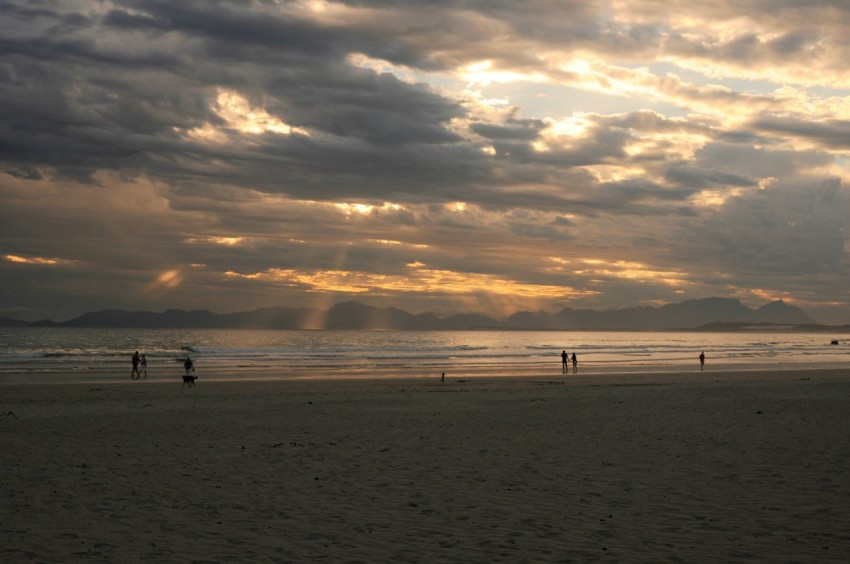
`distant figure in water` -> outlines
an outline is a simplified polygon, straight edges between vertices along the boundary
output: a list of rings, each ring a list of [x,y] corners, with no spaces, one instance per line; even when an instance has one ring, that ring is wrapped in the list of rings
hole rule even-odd
[[[701,352],[698,358],[699,358],[700,364],[700,370],[702,371],[704,368],[705,361],[705,357],[704,352]]]
[[[562,373],[568,373],[568,355],[564,349],[561,354],[562,364]]]
[[[142,354],[141,356],[140,367],[141,372],[144,374],[144,379],[146,379],[147,375],[146,369],[147,367],[146,355]]]
[[[575,351],[573,354],[572,352],[571,360],[573,368],[573,373],[577,373],[577,357]]]
[[[135,380],[139,378],[140,374],[139,369],[140,358],[137,350],[132,357],[132,364],[131,379]]]

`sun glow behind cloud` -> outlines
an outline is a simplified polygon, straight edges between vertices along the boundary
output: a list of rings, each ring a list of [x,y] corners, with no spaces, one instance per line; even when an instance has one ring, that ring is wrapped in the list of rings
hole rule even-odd
[[[380,206],[369,204],[340,202],[331,204],[343,213],[348,218],[359,215],[363,216],[371,214],[374,212],[385,212],[390,211],[395,212],[404,209],[401,205],[389,202],[385,202]]]
[[[656,270],[643,263],[630,261],[612,261],[601,259],[582,259],[585,267],[575,269],[573,274],[593,278],[610,278],[621,279],[644,283],[656,283],[673,287],[685,286],[689,284],[686,273],[675,271]]]
[[[416,249],[427,249],[431,246],[427,244],[406,243],[402,241],[383,239],[367,239],[367,242],[373,243],[377,244],[381,246],[396,247],[406,247]]]
[[[49,266],[66,265],[73,264],[75,261],[59,259],[58,258],[36,257],[26,257],[17,255],[8,254],[4,256],[5,260],[12,263],[34,265]]]
[[[219,90],[211,109],[226,123],[226,128],[217,128],[213,124],[207,123],[186,132],[189,137],[200,141],[216,143],[224,143],[229,140],[228,129],[247,135],[259,135],[269,133],[281,135],[288,135],[297,134],[307,136],[311,134],[305,129],[289,125],[277,117],[272,115],[263,107],[254,107],[246,97],[236,91],[223,88]]]
[[[183,276],[180,270],[174,269],[162,272],[150,283],[144,288],[144,294],[161,294],[164,292],[178,288],[183,282]]]
[[[186,239],[186,243],[193,244],[210,243],[210,244],[230,247],[242,245],[249,239],[243,236],[209,236],[207,237],[197,238],[195,237]]]
[[[269,114],[264,108],[251,106],[247,98],[234,91],[221,90],[216,99],[215,111],[232,127],[244,133],[255,134],[261,134],[267,132],[286,135],[297,133],[304,135],[308,135],[307,131],[301,128],[294,127]]]
[[[527,82],[540,83],[548,82],[548,77],[544,74],[540,72],[523,72],[512,70],[495,68],[493,61],[489,60],[485,60],[469,64],[459,70],[457,74],[461,80],[471,85],[478,85],[485,86],[495,83]]]
[[[772,290],[757,288],[750,290],[751,294],[757,297],[761,300],[769,301],[770,302],[782,300],[788,303],[794,303],[800,301],[795,299],[791,293],[787,292],[779,292]]]
[[[703,208],[718,208],[725,204],[729,199],[741,196],[744,191],[738,188],[725,190],[704,190],[693,196],[692,200],[696,206]]]

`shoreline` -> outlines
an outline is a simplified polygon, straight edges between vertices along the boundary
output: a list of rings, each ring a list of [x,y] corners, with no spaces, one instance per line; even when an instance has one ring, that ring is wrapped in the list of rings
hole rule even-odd
[[[459,365],[425,369],[399,368],[395,367],[341,368],[323,370],[314,368],[285,370],[261,368],[216,370],[206,370],[202,367],[192,374],[198,377],[198,382],[262,382],[333,381],[337,382],[356,381],[439,381],[444,377],[449,381],[468,379],[477,380],[524,380],[529,379],[562,380],[577,383],[590,379],[604,381],[615,379],[657,379],[691,381],[711,379],[733,380],[737,378],[754,378],[760,381],[771,377],[781,380],[792,379],[797,373],[821,376],[836,374],[850,379],[850,365],[832,363],[819,366],[784,364],[741,364],[714,366],[701,370],[692,366],[627,366],[579,368],[578,372],[561,373],[555,370],[542,370],[537,366],[496,365],[478,366]],[[69,372],[46,371],[42,372],[14,372],[0,373],[0,386],[52,384],[90,384],[119,383],[136,384],[170,382],[182,383],[182,371],[172,370],[167,375],[157,370],[150,370],[147,378],[132,380],[128,375],[109,370],[85,370]]]

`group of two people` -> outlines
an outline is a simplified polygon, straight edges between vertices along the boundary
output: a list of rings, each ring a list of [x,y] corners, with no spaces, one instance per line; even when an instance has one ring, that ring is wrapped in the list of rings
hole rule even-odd
[[[568,373],[568,362],[572,362],[573,372],[576,373],[577,371],[577,358],[575,352],[570,356],[564,349],[561,354],[562,364],[562,373]]]
[[[131,379],[136,380],[140,378],[143,374],[145,380],[147,377],[147,362],[145,354],[140,355],[137,350],[132,357],[132,364]],[[187,357],[183,365],[186,372],[187,377],[190,372],[194,372],[195,370],[193,362],[190,357]]]
[[[145,354],[143,354],[140,356],[137,350],[132,357],[132,364],[133,368],[131,374],[131,379],[136,380],[140,378],[143,373],[145,380],[147,377],[147,362]]]

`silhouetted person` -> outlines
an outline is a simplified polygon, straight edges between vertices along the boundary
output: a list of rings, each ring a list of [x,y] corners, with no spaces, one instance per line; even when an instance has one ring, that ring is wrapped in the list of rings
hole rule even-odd
[[[700,366],[701,372],[704,368],[705,360],[705,357],[704,352],[701,352],[699,356]]]
[[[572,352],[571,360],[573,368],[573,373],[577,373],[577,357],[575,351],[573,354]]]
[[[561,352],[562,366],[562,373],[568,373],[568,355],[565,350]]]
[[[137,350],[132,357],[132,364],[131,379],[135,380],[139,378],[140,374],[139,369],[140,358]]]
[[[146,379],[147,375],[146,369],[147,367],[146,355],[142,354],[141,356],[140,367],[141,372],[144,374],[144,379]]]
[[[197,377],[189,374],[190,370],[194,373],[195,369],[193,363],[190,357],[187,357],[184,363],[184,367],[187,373],[183,377],[183,383],[181,386],[181,390],[183,386],[193,387]]]

